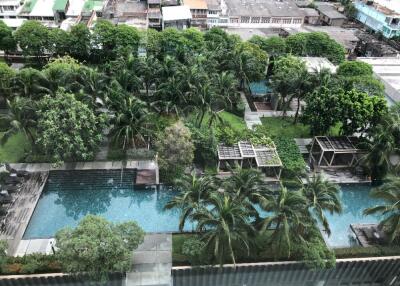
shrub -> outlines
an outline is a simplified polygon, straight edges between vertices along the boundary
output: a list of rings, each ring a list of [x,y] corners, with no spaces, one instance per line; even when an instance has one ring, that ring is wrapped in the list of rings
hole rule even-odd
[[[208,264],[209,260],[205,250],[205,243],[202,241],[197,237],[192,237],[186,240],[185,240],[182,246],[182,254],[186,255],[188,258],[191,265],[195,265]]]
[[[195,147],[194,158],[194,162],[200,164],[209,166],[216,162],[217,156],[217,140],[213,128],[201,127],[199,128],[192,124],[189,123],[185,125],[190,129],[192,135],[192,139]]]
[[[346,258],[363,257],[386,256],[391,256],[400,255],[400,246],[381,246],[377,245],[375,246],[365,247],[357,246],[345,248],[338,248],[334,249],[337,258]]]
[[[305,163],[303,158],[294,140],[294,139],[282,137],[275,137],[274,140],[278,153],[281,159],[283,165],[283,169],[282,176],[291,178],[296,176],[303,172],[305,168]]]

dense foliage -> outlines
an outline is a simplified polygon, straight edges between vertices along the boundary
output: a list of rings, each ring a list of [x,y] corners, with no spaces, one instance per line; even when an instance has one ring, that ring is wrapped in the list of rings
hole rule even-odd
[[[89,215],[80,221],[79,225],[75,229],[65,228],[56,233],[56,238],[57,256],[62,266],[63,270],[68,273],[77,273],[86,272],[91,278],[102,281],[106,280],[110,272],[126,272],[131,266],[132,251],[137,248],[144,239],[144,231],[138,226],[136,222],[127,222],[119,224],[113,224],[100,217]]]

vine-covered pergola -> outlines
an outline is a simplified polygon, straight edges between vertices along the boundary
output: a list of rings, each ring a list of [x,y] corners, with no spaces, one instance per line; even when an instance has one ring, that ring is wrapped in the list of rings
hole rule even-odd
[[[359,138],[355,137],[341,136],[335,137],[321,136],[317,136],[313,138],[311,145],[309,161],[314,167],[321,168],[338,168],[353,167],[358,161],[360,157],[365,151],[356,147]]]
[[[269,178],[279,180],[280,178],[282,167],[282,163],[276,149],[275,145],[273,144],[269,146],[261,145],[256,146],[247,141],[241,141],[231,146],[228,146],[223,144],[219,144],[218,149],[218,171],[219,173],[228,171],[236,165],[240,165],[241,167],[248,168],[254,167],[259,169]]]

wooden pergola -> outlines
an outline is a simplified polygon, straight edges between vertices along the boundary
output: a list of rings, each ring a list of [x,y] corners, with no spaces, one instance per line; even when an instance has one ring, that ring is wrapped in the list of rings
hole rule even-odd
[[[229,171],[232,166],[239,165],[242,167],[255,167],[261,169],[264,174],[268,177],[279,180],[280,178],[282,167],[282,163],[274,145],[272,146],[255,146],[247,141],[241,141],[231,146],[220,144],[218,147],[218,172]]]
[[[359,140],[355,137],[341,136],[335,137],[321,136],[317,136],[312,139],[311,147],[309,157],[309,161],[314,167],[323,168],[346,168],[355,166],[359,159],[361,154],[366,152],[356,147],[357,141]]]

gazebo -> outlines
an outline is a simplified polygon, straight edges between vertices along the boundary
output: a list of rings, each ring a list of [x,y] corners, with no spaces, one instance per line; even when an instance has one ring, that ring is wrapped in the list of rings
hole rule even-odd
[[[241,141],[231,146],[220,144],[218,147],[218,172],[221,173],[228,171],[236,164],[242,167],[255,167],[261,170],[269,179],[279,180],[281,175],[282,163],[273,143],[271,146],[259,145],[255,146],[248,141]]]
[[[356,147],[359,138],[354,137],[342,136],[335,137],[321,136],[314,137],[312,142],[310,152],[309,161],[314,167],[323,168],[346,168],[355,166],[359,159],[361,154],[366,152]]]

